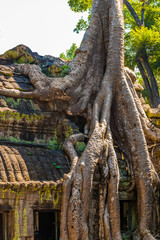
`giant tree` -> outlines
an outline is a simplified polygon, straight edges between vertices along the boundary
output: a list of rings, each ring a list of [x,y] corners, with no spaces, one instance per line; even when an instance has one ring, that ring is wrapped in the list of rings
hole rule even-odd
[[[160,100],[158,88],[157,84],[159,77],[159,61],[160,41],[160,37],[159,24],[160,20],[159,16],[160,14],[160,2],[153,0],[149,1],[141,0],[124,0],[125,8],[124,7],[125,30],[126,30],[125,37],[125,44],[126,42],[125,51],[125,61],[126,65],[132,68],[137,66],[142,76],[145,87],[150,104],[152,107],[156,107],[160,104]],[[91,9],[92,4],[90,0],[83,1],[79,0],[68,0],[69,5],[73,11],[77,12],[81,12]],[[74,31],[78,33],[82,30],[86,29],[89,23],[91,15],[91,11],[89,10],[88,19],[84,20],[82,17],[78,22]]]
[[[120,213],[118,187],[119,185],[119,169],[117,159],[114,148],[116,144],[126,157],[132,170],[132,185],[128,192],[135,186],[137,190],[138,220],[138,232],[142,239],[154,239],[153,234],[152,224],[155,218],[155,193],[159,183],[159,179],[148,153],[147,146],[147,141],[160,142],[160,131],[150,124],[142,108],[133,86],[135,80],[135,76],[133,72],[124,66],[124,35],[123,4],[123,0],[93,0],[92,11],[92,15],[89,27],[86,31],[80,47],[77,51],[71,67],[71,72],[63,78],[50,78],[43,74],[39,66],[25,64],[14,66],[18,72],[29,77],[35,89],[33,92],[21,92],[18,90],[0,90],[1,94],[14,97],[34,98],[43,101],[50,101],[56,99],[68,101],[70,107],[65,111],[70,115],[78,116],[83,116],[86,123],[83,132],[71,136],[64,142],[64,148],[71,162],[71,168],[69,173],[64,176],[62,191],[62,196],[60,240],[85,240],[89,239],[89,207],[92,200],[93,177],[97,163],[100,169],[99,188],[99,239],[112,240],[122,240],[120,226]],[[87,145],[81,156],[77,155],[74,147],[76,142],[86,139]]]

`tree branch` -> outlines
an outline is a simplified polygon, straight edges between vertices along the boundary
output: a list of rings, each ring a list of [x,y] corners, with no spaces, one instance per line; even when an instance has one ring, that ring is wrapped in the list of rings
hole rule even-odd
[[[149,4],[150,2],[150,0],[146,1],[144,1],[142,5],[141,14],[141,23],[143,27],[144,25],[144,17],[145,9],[145,5]]]
[[[155,77],[154,76],[153,72],[150,66],[147,54],[145,48],[144,51],[141,57],[143,62],[143,64],[146,70],[148,77],[150,81],[152,92],[153,92],[154,100],[155,107],[157,107],[160,103],[160,98],[158,88]]]
[[[137,14],[131,4],[126,0],[124,0],[124,3],[130,12],[136,22],[138,26],[142,26],[142,23],[139,18]]]
[[[147,76],[144,68],[139,58],[137,56],[136,60],[138,68],[142,76],[145,86],[146,90],[147,89],[149,101],[152,107],[154,106],[154,102],[152,90],[150,85],[149,80]]]
[[[143,27],[144,25],[144,18],[145,6],[144,8],[145,3],[142,4],[141,15],[141,23]]]

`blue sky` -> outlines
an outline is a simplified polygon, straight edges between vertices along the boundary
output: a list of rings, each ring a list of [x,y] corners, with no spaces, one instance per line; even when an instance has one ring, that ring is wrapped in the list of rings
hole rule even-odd
[[[58,56],[61,52],[65,52],[68,48],[69,49],[72,43],[75,43],[79,46],[83,36],[84,32],[77,34],[72,32],[81,16],[87,14],[76,13],[72,12],[69,7],[66,0],[1,0],[0,25],[0,54],[4,53],[5,51],[14,47],[20,44],[24,44],[31,48],[32,51],[35,51],[42,55],[51,54],[49,55]]]

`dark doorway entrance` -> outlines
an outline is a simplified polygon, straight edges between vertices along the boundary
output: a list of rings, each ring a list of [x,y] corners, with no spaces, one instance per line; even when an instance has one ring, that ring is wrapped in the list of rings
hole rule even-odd
[[[8,212],[0,212],[0,240],[7,240],[8,238]]]
[[[3,240],[3,216],[0,212],[0,240]]]
[[[58,240],[59,238],[59,212],[56,211],[52,212],[34,211],[34,240]]]
[[[123,239],[129,240],[132,239],[132,233],[135,231],[136,227],[137,212],[136,203],[137,202],[133,201],[129,200],[131,201],[120,201],[120,208],[121,226],[121,231]]]

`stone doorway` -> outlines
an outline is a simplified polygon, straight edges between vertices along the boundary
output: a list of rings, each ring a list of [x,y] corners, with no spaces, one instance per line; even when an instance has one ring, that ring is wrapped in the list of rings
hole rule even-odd
[[[0,240],[3,240],[3,216],[1,212],[0,215]]]
[[[128,200],[130,201],[120,201],[120,208],[121,226],[122,238],[126,240],[131,240],[132,238],[132,234],[135,230],[136,228],[137,210],[136,202],[134,201]]]
[[[59,238],[59,224],[60,226],[59,219],[60,215],[58,211],[34,211],[34,240],[58,240]]]
[[[8,240],[8,212],[0,212],[0,240]]]

